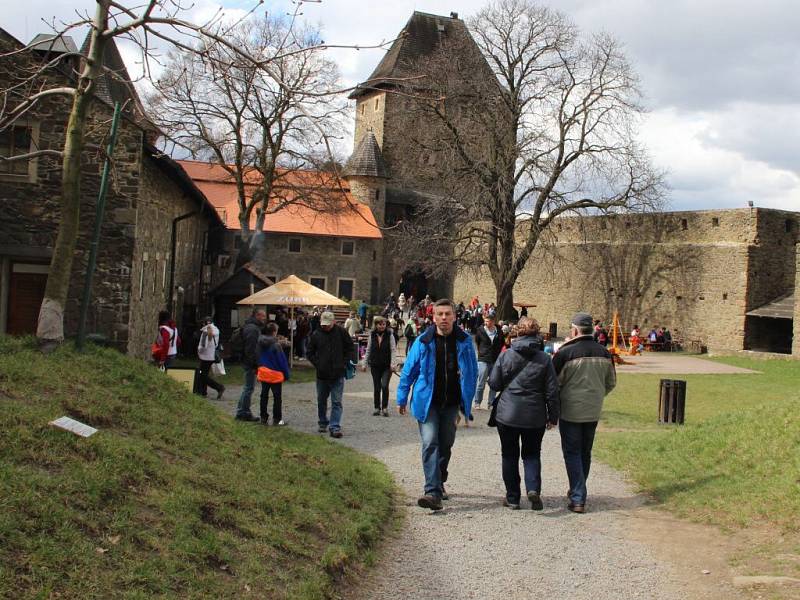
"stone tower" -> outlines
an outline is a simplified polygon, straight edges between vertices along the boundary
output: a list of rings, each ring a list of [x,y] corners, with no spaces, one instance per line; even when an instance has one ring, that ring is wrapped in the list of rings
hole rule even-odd
[[[343,171],[343,175],[348,181],[352,195],[360,202],[370,207],[378,225],[385,226],[386,181],[388,177],[388,171],[375,135],[371,130],[360,138]]]
[[[430,60],[447,42],[478,57],[490,73],[464,23],[455,12],[448,17],[415,11],[386,54],[367,80],[359,84],[349,97],[356,102],[354,145],[355,149],[348,165],[362,163],[362,155],[380,157],[385,167],[385,177],[381,179],[383,204],[373,211],[381,224],[391,227],[399,221],[413,218],[414,207],[443,192],[437,173],[448,166],[422,145],[414,142],[415,132],[434,132],[440,125],[421,117],[408,93],[408,85],[423,84],[426,60]],[[388,283],[381,286],[381,295],[401,291],[419,296],[428,293],[440,297],[452,294],[450,278],[429,279],[407,270],[400,260],[385,252],[382,274]],[[353,192],[360,200],[367,192],[377,194],[376,177],[367,179],[345,170]],[[387,243],[391,243],[392,230],[383,232]]]

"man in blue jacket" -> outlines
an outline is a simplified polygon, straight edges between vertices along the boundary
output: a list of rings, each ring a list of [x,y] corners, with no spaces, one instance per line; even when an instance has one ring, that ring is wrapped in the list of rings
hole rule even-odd
[[[409,351],[399,382],[397,402],[400,415],[406,414],[409,394],[412,387],[410,412],[418,422],[422,445],[422,461],[425,480],[424,493],[418,500],[419,506],[433,510],[442,510],[442,498],[446,499],[444,483],[447,479],[447,471],[456,432],[456,424],[459,410],[463,410],[465,417],[469,418],[476,386],[477,370],[476,354],[471,337],[458,327],[454,327],[455,317],[455,306],[451,300],[443,299],[435,303],[433,309],[434,326],[429,327],[416,341]]]

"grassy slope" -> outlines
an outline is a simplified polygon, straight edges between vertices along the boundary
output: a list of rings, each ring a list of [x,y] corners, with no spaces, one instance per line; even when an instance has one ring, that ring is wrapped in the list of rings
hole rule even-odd
[[[682,427],[660,427],[655,423],[660,375],[620,375],[618,388],[607,398],[603,419],[604,426],[613,430],[598,436],[598,455],[613,465],[626,470],[640,486],[669,507],[686,516],[728,527],[746,526],[760,522],[775,525],[795,536],[800,530],[800,427],[800,362],[726,357],[719,361],[757,370],[762,374],[679,376],[687,381],[687,424]]]
[[[392,515],[392,481],[383,465],[326,440],[281,429],[236,423],[153,368],[109,350],[93,348],[83,356],[66,347],[47,357],[37,354],[30,341],[0,337],[0,543],[0,597],[139,598],[168,597],[203,598],[325,598],[332,592],[337,578],[355,561],[369,560],[371,547]],[[48,421],[66,414],[101,429],[86,440],[48,426]]]

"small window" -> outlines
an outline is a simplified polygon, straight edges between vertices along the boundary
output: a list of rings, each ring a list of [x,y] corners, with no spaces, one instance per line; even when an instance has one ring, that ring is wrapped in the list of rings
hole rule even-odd
[[[309,279],[309,283],[314,286],[324,291],[326,290],[326,277],[311,276]]]
[[[376,98],[375,101],[374,107],[375,111],[377,111],[379,107],[379,98]]]
[[[302,243],[301,238],[289,238],[288,243],[288,253],[301,253]]]
[[[727,300],[728,298],[728,294],[723,292],[722,297],[723,300]]]
[[[353,299],[354,285],[354,279],[339,279],[337,286],[337,297],[342,298],[349,301]]]
[[[377,255],[376,249],[375,251],[373,248],[372,255],[372,260],[373,262],[376,261]]]
[[[680,301],[684,298],[680,295],[677,295],[676,298],[677,301]]]
[[[688,220],[684,218],[685,219],[681,219],[681,229],[683,230],[687,230],[688,228]]]
[[[352,240],[342,240],[341,247],[341,254],[344,256],[353,256],[355,253],[355,242]]]
[[[26,154],[34,150],[36,134],[33,125],[21,124],[14,124],[0,132],[0,157],[11,157]],[[17,179],[35,176],[35,171],[36,159],[23,159],[12,161],[0,161],[0,176],[8,176]]]
[[[381,190],[377,189],[375,191],[375,200],[376,202],[380,200],[380,191]]]
[[[712,226],[715,227],[719,227],[720,223],[719,218],[717,217],[713,217],[712,220]]]
[[[788,232],[786,233],[792,232],[794,227],[794,223],[792,219],[786,219],[785,222],[785,232]]]
[[[361,115],[364,115],[365,110],[365,106],[363,102],[359,108],[359,110]]]
[[[657,291],[655,295],[656,300],[657,299],[659,299],[663,296],[663,292],[661,291]]]

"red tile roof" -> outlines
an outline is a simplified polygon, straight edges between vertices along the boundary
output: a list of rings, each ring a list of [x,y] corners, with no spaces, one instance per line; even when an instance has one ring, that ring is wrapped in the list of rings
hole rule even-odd
[[[293,199],[303,188],[327,195],[327,200],[340,206],[335,212],[320,212],[301,203],[288,205],[272,214],[268,214],[264,221],[264,232],[271,233],[380,239],[382,235],[370,208],[354,199],[346,182],[331,175],[315,171],[292,171],[283,173],[281,182],[276,184],[271,204],[282,199]],[[235,184],[229,173],[220,165],[194,161],[177,161],[193,180],[195,185],[203,192],[229,229],[240,229],[238,197]],[[251,194],[260,175],[254,171],[245,175],[246,191]],[[255,225],[256,216],[254,210],[250,220],[251,227]]]

